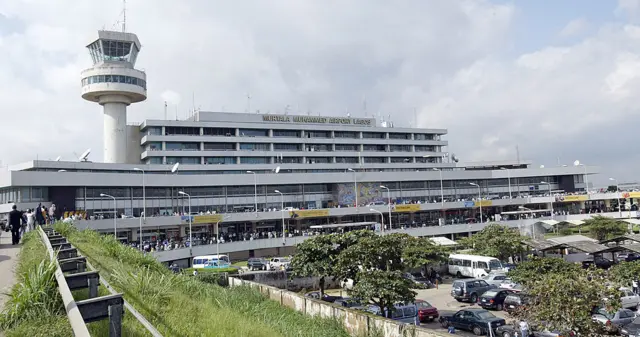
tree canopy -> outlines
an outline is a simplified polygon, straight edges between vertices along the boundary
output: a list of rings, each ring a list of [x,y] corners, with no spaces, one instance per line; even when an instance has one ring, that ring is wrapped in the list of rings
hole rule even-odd
[[[321,294],[324,295],[325,285],[325,278],[334,275],[333,268],[337,255],[334,235],[318,235],[310,238],[297,245],[297,250],[291,262],[293,276],[302,277],[318,276],[320,278],[319,283]]]
[[[398,271],[377,270],[361,271],[359,281],[349,293],[355,298],[359,298],[370,302],[374,304],[384,313],[386,308],[388,313],[392,312],[395,303],[409,303],[415,300],[416,293],[410,289],[413,284],[411,280],[402,277],[402,272]]]
[[[593,238],[600,241],[609,238],[624,235],[627,231],[627,226],[623,224],[616,219],[602,216],[598,215],[584,221],[584,227],[588,226],[591,234]]]
[[[496,224],[490,224],[470,237],[459,240],[459,243],[468,248],[473,249],[475,254],[495,257],[501,260],[506,260],[510,257],[516,256],[524,252],[525,249],[522,243],[526,238],[521,235],[518,230],[507,226]]]
[[[631,262],[621,262],[615,265],[608,270],[609,276],[611,280],[617,282],[623,286],[630,286],[632,281],[640,278],[640,261],[635,261]]]
[[[549,274],[560,275],[568,275],[580,273],[582,272],[582,267],[574,263],[570,263],[560,258],[542,257],[532,257],[532,258],[519,264],[515,269],[509,271],[508,276],[515,282],[527,286],[532,283],[538,282],[543,279],[543,277]]]

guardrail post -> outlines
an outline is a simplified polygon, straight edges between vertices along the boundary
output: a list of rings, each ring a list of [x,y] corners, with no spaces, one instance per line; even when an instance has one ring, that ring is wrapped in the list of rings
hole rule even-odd
[[[98,297],[98,292],[99,278],[89,278],[88,281],[89,294],[89,298],[93,298]]]
[[[121,337],[121,333],[123,310],[123,304],[113,304],[108,307],[109,313],[109,337]]]

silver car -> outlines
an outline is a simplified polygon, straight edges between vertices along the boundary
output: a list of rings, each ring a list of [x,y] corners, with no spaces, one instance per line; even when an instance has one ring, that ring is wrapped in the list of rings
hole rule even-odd
[[[628,309],[620,309],[614,313],[607,312],[605,308],[598,308],[592,316],[593,320],[598,322],[605,326],[606,330],[610,332],[617,332],[621,328],[627,325],[633,321],[636,317],[636,313]]]
[[[507,276],[506,273],[496,272],[498,273],[491,272],[482,279],[490,285],[494,285],[498,287],[506,280],[507,280]]]

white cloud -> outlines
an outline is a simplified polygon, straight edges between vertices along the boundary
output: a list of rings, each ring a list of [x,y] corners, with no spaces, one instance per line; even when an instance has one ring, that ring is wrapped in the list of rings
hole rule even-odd
[[[579,18],[571,21],[560,31],[559,36],[564,37],[572,37],[580,34],[584,32],[588,28],[589,24],[587,20],[583,18]]]
[[[421,126],[449,128],[450,152],[455,152],[463,161],[516,158],[514,146],[519,145],[522,158],[531,158],[552,167],[559,155],[566,164],[578,159],[589,165],[600,165],[619,177],[633,177],[630,167],[640,164],[640,157],[617,145],[636,142],[631,122],[639,113],[633,93],[639,92],[640,56],[640,27],[630,24],[611,23],[597,28],[596,33],[585,36],[579,20],[566,25],[565,34],[584,37],[559,47],[548,46],[518,56],[512,53],[515,7],[482,1],[460,0],[417,1],[396,3],[364,0],[315,2],[290,0],[237,2],[196,0],[181,2],[165,0],[139,0],[129,2],[128,29],[137,33],[143,46],[136,66],[148,73],[148,101],[130,106],[129,121],[163,117],[163,100],[176,106],[182,116],[191,106],[191,96],[203,110],[245,111],[249,92],[252,110],[282,112],[288,104],[294,110],[341,114],[348,109],[353,116],[361,114],[362,98],[366,96],[369,113],[393,114],[396,126],[410,125],[416,108]],[[28,125],[32,133],[16,127],[0,134],[2,144],[16,144],[0,150],[2,162],[14,162],[38,158],[73,157],[72,152],[81,152],[87,147],[102,149],[101,107],[80,99],[80,71],[92,65],[84,46],[96,37],[96,29],[109,28],[118,20],[120,1],[24,0],[0,0],[0,12],[25,26],[23,30],[0,36],[3,59],[0,65],[0,117],[17,125]],[[627,15],[636,11],[635,3],[621,0],[617,13]],[[100,161],[101,151],[95,151],[91,159]]]

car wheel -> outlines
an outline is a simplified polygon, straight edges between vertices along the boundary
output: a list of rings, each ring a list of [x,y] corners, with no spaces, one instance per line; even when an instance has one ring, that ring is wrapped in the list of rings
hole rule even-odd
[[[455,299],[459,302],[463,302],[463,300],[459,298],[457,298]]]
[[[480,336],[483,335],[483,329],[478,326],[474,326],[472,330],[472,331],[476,336]]]
[[[508,331],[506,331],[502,333],[502,337],[512,337],[511,333]]]
[[[440,323],[443,328],[447,329],[449,326],[448,321],[446,320],[441,320]]]
[[[501,304],[497,304],[496,306],[496,310],[501,311],[503,310],[503,305]]]
[[[478,299],[477,295],[474,293],[473,293],[470,298],[470,302],[473,303],[477,303],[477,299]]]

